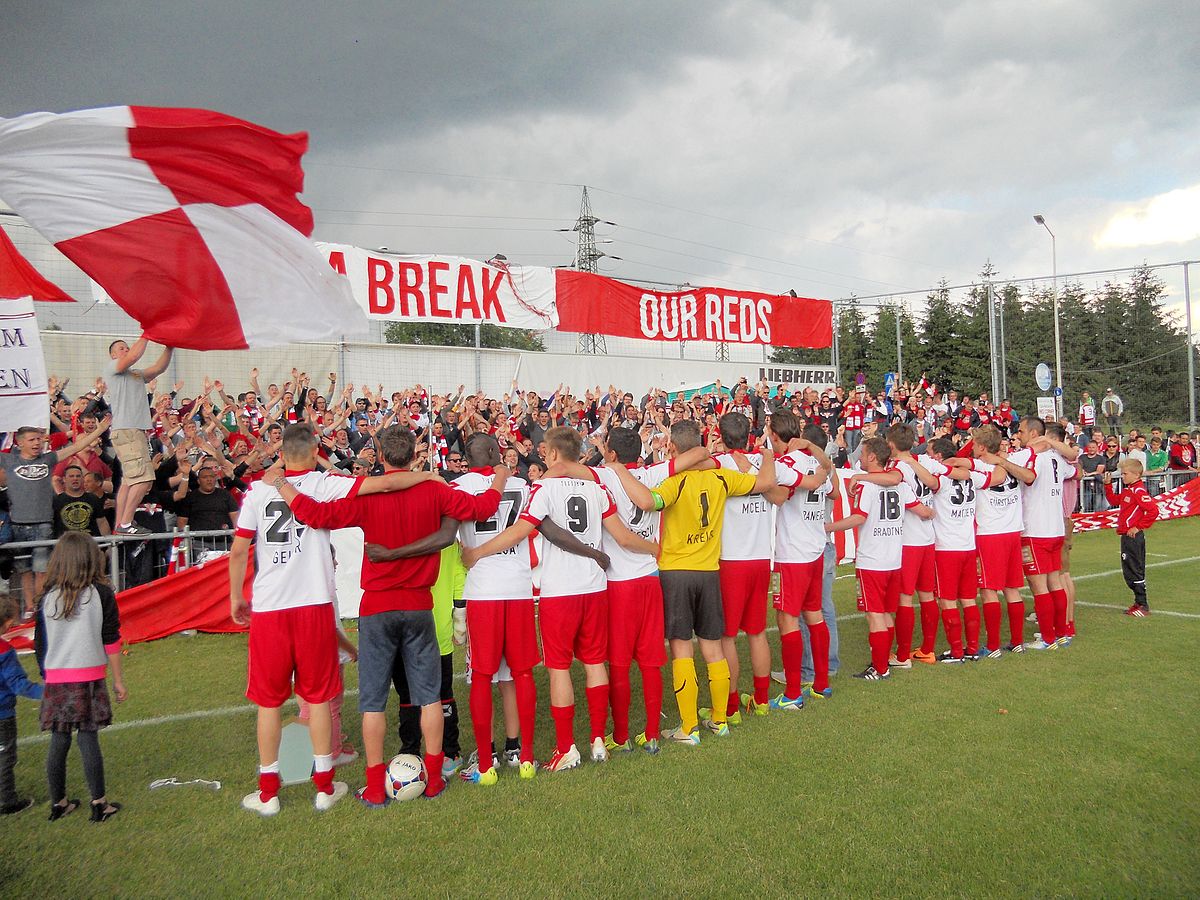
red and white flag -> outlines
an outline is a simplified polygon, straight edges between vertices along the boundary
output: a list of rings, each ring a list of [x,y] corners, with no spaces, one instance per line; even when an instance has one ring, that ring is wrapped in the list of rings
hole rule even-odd
[[[0,197],[93,279],[142,326],[150,341],[187,349],[238,349],[366,333],[366,318],[353,300],[347,280],[333,271],[309,239],[313,225],[312,212],[296,197],[303,187],[302,155],[307,148],[307,134],[285,135],[214,111],[136,107],[115,107],[58,114],[39,112],[0,121]]]

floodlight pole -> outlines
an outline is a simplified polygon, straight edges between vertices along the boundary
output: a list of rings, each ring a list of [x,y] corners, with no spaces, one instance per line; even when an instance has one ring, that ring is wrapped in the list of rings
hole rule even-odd
[[[1194,367],[1195,347],[1193,341],[1193,332],[1189,272],[1189,263],[1183,262],[1183,269],[1185,304],[1185,317],[1187,337],[1187,369],[1189,413],[1189,426],[1194,429],[1197,425],[1195,371]]]
[[[1061,343],[1059,313],[1059,299],[1057,288],[1056,237],[1044,220],[1044,216],[1039,214],[1034,216],[1034,221],[1045,229],[1050,235],[1052,243],[1052,281],[1054,328],[1055,358],[1055,372],[1058,395],[1055,399],[1056,418],[1062,418],[1062,405],[1063,401],[1062,386]]]

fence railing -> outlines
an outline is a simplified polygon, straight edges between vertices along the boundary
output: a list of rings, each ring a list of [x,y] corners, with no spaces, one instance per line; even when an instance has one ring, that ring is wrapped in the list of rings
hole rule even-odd
[[[1097,472],[1081,476],[1077,512],[1084,513],[1101,512],[1112,508],[1106,497],[1103,480],[1104,471]],[[1175,489],[1187,483],[1200,474],[1197,470],[1169,470],[1143,475],[1143,479],[1147,492],[1152,496],[1156,497]],[[1112,485],[1115,492],[1120,493],[1123,488],[1119,472],[1112,472]]]
[[[179,569],[195,564],[202,553],[229,551],[233,535],[233,529],[200,531],[184,528],[168,532],[134,535],[116,534],[94,538],[107,556],[110,579],[116,592],[128,586],[131,556],[136,561],[140,572],[144,573],[148,562],[150,577],[136,579],[137,584],[148,583],[166,575],[171,562]],[[0,545],[0,552],[14,558],[30,557],[36,548],[52,548],[58,539],[48,540],[11,542]],[[12,578],[12,593],[20,593],[20,579]],[[147,561],[136,560],[141,553],[152,554]],[[126,558],[122,566],[122,549]]]

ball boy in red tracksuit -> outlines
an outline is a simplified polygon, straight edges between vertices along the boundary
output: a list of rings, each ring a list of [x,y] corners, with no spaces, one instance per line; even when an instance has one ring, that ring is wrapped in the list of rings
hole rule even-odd
[[[1145,618],[1150,613],[1146,596],[1145,577],[1145,561],[1146,557],[1145,532],[1158,517],[1158,507],[1147,492],[1142,481],[1143,466],[1139,460],[1127,458],[1120,463],[1119,467],[1124,489],[1119,495],[1113,490],[1110,473],[1105,475],[1105,488],[1109,503],[1118,508],[1117,532],[1120,537],[1122,568],[1125,581],[1134,594],[1134,603],[1126,611],[1126,615]]]

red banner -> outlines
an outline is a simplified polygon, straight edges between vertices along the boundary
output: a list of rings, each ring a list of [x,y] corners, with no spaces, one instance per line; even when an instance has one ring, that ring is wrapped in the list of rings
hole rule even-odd
[[[594,274],[561,269],[556,272],[556,296],[560,330],[664,341],[706,341],[770,345],[782,347],[826,348],[832,345],[832,302],[825,300],[773,295],[732,289],[699,287],[673,292],[658,292]]]
[[[1179,487],[1153,498],[1158,508],[1158,521],[1170,520],[1200,514],[1200,476]],[[1117,527],[1118,510],[1114,508],[1109,510],[1072,516],[1076,533]]]

